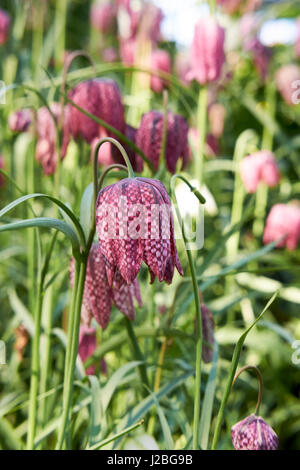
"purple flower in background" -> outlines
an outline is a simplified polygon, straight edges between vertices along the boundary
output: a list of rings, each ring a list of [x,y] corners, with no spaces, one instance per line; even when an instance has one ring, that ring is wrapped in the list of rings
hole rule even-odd
[[[251,415],[237,423],[233,426],[231,430],[233,446],[237,450],[277,450],[278,444],[278,437],[272,428],[266,423],[262,417],[251,414]]]
[[[165,50],[161,50],[157,49],[158,50],[153,51],[151,57],[151,69],[154,71],[164,72],[170,74],[171,72],[171,59],[169,55]],[[157,75],[151,75],[151,89],[157,93],[161,93],[164,87],[167,86],[167,81],[161,78]]]
[[[300,83],[300,71],[299,67],[295,64],[290,64],[281,67],[277,70],[275,78],[278,90],[282,96],[282,97],[288,105],[298,104],[293,100],[293,96],[296,92],[298,98],[298,94],[297,89],[299,89]]]
[[[36,125],[38,138],[36,148],[36,160],[42,165],[44,173],[47,175],[53,174],[55,170],[58,157],[56,145],[57,131],[53,118],[47,107],[41,107],[37,113],[37,120]],[[62,109],[60,103],[53,103],[49,106],[57,123],[59,123],[61,117]],[[68,142],[68,133],[64,134],[61,156],[62,159],[66,153]]]
[[[11,19],[9,14],[5,11],[1,9],[0,10],[0,46],[4,44],[7,40],[9,36],[11,24]]]
[[[115,304],[118,309],[132,321],[135,315],[134,298],[136,298],[140,306],[142,304],[138,282],[136,279],[129,285],[125,284],[122,279],[119,272],[116,269],[114,281],[109,285],[107,274],[111,269],[102,254],[101,246],[96,243],[92,245],[88,260],[85,283],[81,315],[83,323],[89,325],[93,316],[103,329],[107,327],[110,317],[112,305]],[[74,280],[74,260],[72,259],[70,265],[70,279],[72,287]]]
[[[109,282],[112,286],[113,281],[131,283],[135,280],[141,267],[142,261],[146,263],[150,271],[152,283],[156,275],[160,282],[164,280],[168,283],[172,281],[175,265],[180,274],[183,274],[176,248],[170,198],[163,184],[158,180],[136,177],[138,178],[127,178],[104,188],[99,192],[96,207],[96,228],[101,250],[107,266]],[[122,276],[120,280],[115,280],[118,275]]]
[[[32,111],[29,109],[23,109],[13,112],[9,117],[8,122],[10,130],[14,132],[26,132],[28,129],[32,121]]]
[[[254,193],[257,189],[259,183],[264,182],[267,186],[272,187],[278,184],[280,178],[280,174],[279,169],[274,155],[271,151],[265,150],[261,150],[263,151],[256,152],[243,158],[241,165],[241,177],[245,186],[246,190],[250,193]]]
[[[191,48],[191,69],[188,75],[188,79],[195,79],[201,84],[205,84],[219,79],[225,58],[224,53],[224,47],[225,31],[217,22],[213,17],[207,17],[199,20],[199,21],[195,27],[194,37]]]
[[[95,2],[92,6],[90,12],[90,20],[93,28],[103,33],[108,33],[113,26],[116,14],[116,10],[113,5],[109,0],[105,2]]]
[[[267,218],[263,236],[263,240],[264,244],[268,244],[277,240],[283,238],[277,245],[277,247],[281,247],[286,246],[290,250],[296,250],[300,236],[300,209],[298,205],[290,204],[275,204],[272,208]]]
[[[107,79],[94,79],[79,83],[70,91],[68,96],[74,103],[118,130],[124,134],[125,129],[124,112],[120,91],[117,84],[113,80]],[[114,137],[113,133],[106,130],[96,122],[87,116],[70,104],[68,104],[66,108],[65,122],[68,129],[76,141],[81,136],[86,142],[90,143],[96,138],[103,135],[103,130],[109,137]]]
[[[151,111],[143,115],[137,134],[136,139],[137,146],[142,149],[146,156],[150,159],[153,164],[155,169],[157,170],[159,166],[159,160],[161,149],[163,133],[163,127],[164,113],[157,111]],[[177,162],[180,157],[182,160],[182,168],[187,163],[189,153],[187,137],[188,133],[188,125],[186,121],[182,116],[173,114],[172,112],[168,112],[167,140],[166,141],[166,166],[171,173],[175,173]]]
[[[257,37],[248,40],[245,44],[245,50],[250,52],[252,55],[254,64],[262,80],[266,79],[268,73],[271,56],[271,49],[263,45]]]

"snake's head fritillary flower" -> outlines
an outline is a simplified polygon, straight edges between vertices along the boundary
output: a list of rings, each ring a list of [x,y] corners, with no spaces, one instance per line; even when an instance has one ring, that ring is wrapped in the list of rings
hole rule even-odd
[[[30,109],[21,109],[23,110],[18,110],[12,113],[9,117],[8,121],[9,127],[12,132],[26,132],[28,129],[32,121],[32,113]]]
[[[191,48],[191,70],[188,75],[188,79],[195,79],[201,84],[205,84],[219,79],[224,61],[224,47],[225,31],[217,22],[213,17],[202,18],[196,25],[195,28],[194,36]]]
[[[280,174],[279,169],[274,155],[271,151],[263,150],[262,151],[256,152],[243,158],[241,165],[241,177],[246,189],[250,193],[254,193],[257,189],[259,183],[264,182],[267,186],[272,187],[278,184],[280,178]]]
[[[282,97],[287,104],[291,105],[296,104],[293,99],[293,96],[296,90],[294,84],[300,81],[300,68],[295,64],[290,64],[283,66],[277,70],[275,78],[277,87]],[[299,89],[299,84],[298,87]]]
[[[213,357],[214,333],[214,321],[213,316],[211,312],[205,304],[201,304],[202,326],[202,332],[204,343],[203,341],[202,354],[202,358],[205,363],[211,362]]]
[[[115,271],[113,282],[109,285],[107,273],[111,272],[109,264],[104,258],[99,244],[94,243],[91,248],[88,260],[84,290],[81,318],[84,324],[89,325],[93,316],[104,330],[107,326],[110,318],[111,310],[113,304],[125,315],[133,321],[135,315],[134,298],[136,298],[139,306],[142,303],[140,294],[138,281],[136,280],[129,285],[125,284],[118,270]],[[73,286],[74,278],[74,260],[72,259],[70,265],[70,276],[71,286]]]
[[[264,245],[283,238],[276,246],[280,247],[286,246],[290,250],[296,250],[300,236],[300,209],[298,205],[290,204],[275,204],[272,208],[267,218],[263,238]]]
[[[137,42],[135,38],[131,39],[125,39],[121,38],[120,41],[120,56],[123,64],[127,66],[131,66],[134,64],[137,50]]]
[[[171,72],[171,60],[170,56],[167,51],[158,49],[153,51],[151,55],[151,68],[153,71],[164,72],[170,74]],[[151,77],[151,89],[157,93],[161,93],[164,87],[167,86],[167,81],[158,76],[153,74]]]
[[[237,450],[277,450],[278,446],[278,437],[274,431],[265,421],[262,417],[251,414],[251,415],[242,420],[234,425],[231,430],[233,446]]]
[[[136,278],[143,260],[148,267],[151,275],[151,283],[156,275],[160,282],[164,280],[169,284],[172,280],[175,266],[181,275],[184,275],[178,258],[175,241],[173,217],[171,211],[171,204],[169,196],[163,184],[157,180],[138,177],[136,178],[127,178],[104,188],[99,192],[96,207],[96,227],[101,251],[106,261],[108,269],[108,275],[110,286],[116,279],[116,275],[120,274],[123,281],[128,284],[132,284]]]
[[[0,153],[0,169],[3,169],[4,171],[5,168],[3,156]],[[0,187],[3,187],[5,184],[5,180],[4,176],[0,173]]]
[[[88,358],[92,356],[96,349],[97,344],[96,341],[96,329],[83,324],[80,327],[79,336],[78,349],[78,353],[82,362],[85,362]],[[91,375],[95,374],[96,366],[94,365],[86,368],[86,374]]]
[[[137,134],[136,139],[137,146],[141,149],[153,164],[155,169],[157,170],[159,166],[159,161],[163,136],[163,131],[164,113],[157,111],[151,111],[143,115]],[[166,147],[165,151],[166,163],[167,168],[171,173],[175,173],[178,159],[182,157],[182,166],[183,168],[188,159],[189,153],[187,137],[188,133],[188,125],[186,121],[182,116],[173,114],[172,112],[168,112],[167,121],[168,121]]]
[[[113,26],[116,14],[116,11],[113,5],[110,1],[103,2],[96,2],[92,5],[90,13],[90,18],[91,24],[93,28],[103,33],[108,33]]]
[[[262,80],[266,79],[268,73],[271,56],[271,49],[263,45],[259,39],[256,37],[249,40],[245,43],[245,50],[250,52],[252,55],[254,64]]]
[[[50,113],[47,107],[40,108],[37,113],[36,124],[38,139],[36,149],[36,159],[41,164],[46,175],[53,174],[55,170],[58,158],[56,145],[57,131],[54,121],[55,118],[57,125],[59,122],[63,111],[59,103],[52,103],[50,106],[53,116]],[[63,143],[61,153],[61,157],[62,159],[65,155],[68,143],[68,133],[65,133],[63,139]]]
[[[181,81],[184,85],[189,85],[191,80],[189,80],[189,74],[191,69],[190,58],[188,53],[184,52],[179,52],[176,57],[175,62],[175,67],[176,73]]]
[[[102,58],[104,62],[109,63],[116,62],[118,58],[117,50],[113,47],[107,47],[105,48],[104,48],[101,54],[102,54]]]
[[[117,84],[113,80],[107,79],[94,79],[82,82],[75,86],[69,93],[69,98],[77,105],[123,133],[125,130],[124,111],[120,91]],[[106,131],[103,127],[70,104],[68,103],[65,116],[66,126],[76,141],[81,136],[86,142],[91,143],[94,139],[99,137],[103,131],[109,136],[114,137],[113,133]]]
[[[11,23],[11,19],[10,16],[5,10],[1,9],[0,10],[0,46],[4,44],[7,40],[9,36]]]

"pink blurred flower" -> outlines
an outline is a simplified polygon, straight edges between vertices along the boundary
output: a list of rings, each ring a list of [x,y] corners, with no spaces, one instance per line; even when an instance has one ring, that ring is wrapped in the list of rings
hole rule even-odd
[[[213,104],[209,106],[208,112],[208,116],[210,127],[210,131],[212,135],[218,139],[222,136],[224,128],[224,123],[226,114],[226,110],[224,106],[222,104],[218,103],[213,103]]]
[[[5,11],[1,9],[0,10],[0,46],[4,44],[7,40],[10,32],[11,22],[11,18],[9,14]]]
[[[279,169],[274,155],[271,151],[263,150],[262,151],[256,152],[243,158],[241,165],[241,177],[246,189],[250,193],[254,193],[257,189],[259,183],[264,182],[267,186],[272,187],[278,184],[280,178],[280,174]]]
[[[191,70],[190,59],[189,55],[186,53],[180,53],[176,55],[175,64],[175,69],[178,76],[181,81],[184,85],[189,85],[190,81],[188,78],[190,70]]]
[[[92,356],[96,349],[96,329],[83,324],[80,327],[78,347],[78,353],[82,362],[85,362],[88,358]],[[86,369],[86,374],[91,375],[95,374],[96,366],[94,365]]]
[[[44,174],[49,175],[54,173],[58,157],[57,155],[56,142],[56,127],[52,117],[47,107],[41,107],[37,113],[37,120],[36,125],[38,138],[36,148],[36,159],[43,167]],[[50,108],[58,124],[60,120],[62,111],[60,104],[55,102],[50,105]],[[61,158],[65,157],[68,143],[68,133],[64,134],[61,154]]]
[[[120,42],[120,56],[123,64],[128,66],[132,66],[134,64],[137,48],[137,43],[135,39],[121,39]]]
[[[104,62],[109,63],[116,62],[118,58],[118,55],[116,49],[113,47],[106,47],[102,52],[102,58]]]
[[[136,298],[140,307],[142,303],[138,282],[136,279],[128,285],[124,283],[119,271],[114,271],[114,277],[109,284],[108,276],[112,272],[108,262],[103,256],[100,244],[94,243],[91,248],[88,260],[84,290],[81,318],[84,324],[89,325],[93,316],[104,330],[107,326],[110,318],[111,310],[113,304],[125,315],[133,321],[135,315],[134,298]],[[70,265],[70,281],[72,287],[74,280],[74,259],[72,258]]]
[[[297,205],[289,204],[275,204],[272,208],[267,218],[263,238],[264,245],[270,243],[284,237],[282,241],[278,243],[278,247],[286,246],[290,250],[295,250],[297,246],[300,236],[300,209]]]
[[[3,169],[4,171],[5,168],[3,156],[0,153],[0,169]],[[5,180],[4,176],[0,173],[0,187],[3,187],[5,184]]]
[[[104,2],[95,2],[92,6],[90,12],[90,20],[93,28],[103,33],[109,32],[113,25],[116,15],[116,11],[113,5],[109,0]]]
[[[239,23],[239,30],[240,32],[241,40],[244,41],[257,36],[258,31],[259,27],[259,21],[256,15],[252,13],[248,13],[244,15],[243,15]]]
[[[23,132],[27,131],[32,121],[32,111],[29,109],[23,109],[13,112],[9,117],[8,122],[10,130],[14,132]]]
[[[158,170],[163,134],[163,127],[164,113],[157,111],[150,111],[144,114],[137,132],[136,141],[137,145],[145,154],[153,164],[155,169]],[[167,134],[165,154],[167,168],[171,173],[175,172],[178,159],[182,158],[182,168],[187,163],[189,151],[187,139],[188,129],[188,125],[185,119],[181,115],[176,115],[169,111],[168,116]]]
[[[233,426],[231,430],[233,446],[237,450],[277,450],[278,444],[278,437],[272,428],[266,423],[262,417],[251,414],[251,415],[237,423]]]
[[[298,66],[294,64],[290,64],[281,67],[277,70],[275,78],[277,87],[283,98],[287,104],[292,105],[297,103],[293,103],[293,96],[296,90],[299,89],[300,81],[300,70]]]
[[[113,80],[107,79],[94,79],[79,83],[70,91],[68,96],[74,103],[95,116],[104,121],[124,134],[125,128],[124,112],[121,94],[117,84]],[[103,129],[99,124],[78,110],[69,103],[66,108],[65,123],[69,131],[76,141],[81,136],[86,142],[90,143],[96,138],[100,136]],[[113,133],[104,129],[104,131],[109,137],[114,137]]]
[[[156,275],[160,282],[164,280],[171,284],[175,266],[181,275],[183,273],[177,253],[174,232],[174,225],[171,210],[171,202],[168,194],[163,184],[159,180],[138,177],[134,178],[127,178],[104,188],[98,194],[96,209],[96,228],[101,250],[108,268],[108,278],[111,286],[117,273],[121,275],[120,281],[130,284],[135,280],[143,262],[148,266],[151,276],[151,283],[153,283]],[[155,206],[157,218],[153,213]]]
[[[164,72],[170,74],[171,72],[171,59],[169,55],[165,50],[161,50],[157,49],[158,50],[153,51],[151,57],[151,68],[153,71]],[[161,78],[157,75],[152,74],[151,77],[151,89],[157,93],[161,93],[164,87],[167,86],[167,81]]]
[[[215,157],[219,154],[220,150],[219,142],[217,138],[210,133],[208,133],[206,137],[205,147],[204,151],[206,156],[211,157]],[[198,130],[195,128],[190,128],[189,130],[188,137],[190,141],[192,146],[195,151],[197,151],[198,145]],[[189,152],[189,159],[192,160],[192,154],[193,153]]]
[[[200,19],[195,28],[194,38],[191,48],[191,70],[187,76],[188,79],[196,79],[201,84],[208,83],[217,80],[220,76],[225,57],[224,56],[224,46],[225,32],[223,28],[219,26],[215,19],[212,16]]]

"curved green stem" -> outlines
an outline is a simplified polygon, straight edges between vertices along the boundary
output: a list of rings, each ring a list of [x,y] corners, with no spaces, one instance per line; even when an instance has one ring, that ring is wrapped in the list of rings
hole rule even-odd
[[[29,409],[28,424],[27,445],[27,449],[30,450],[34,448],[34,442],[36,427],[37,405],[38,388],[39,380],[39,375],[40,367],[39,363],[40,355],[39,351],[40,343],[41,324],[42,302],[42,284],[40,279],[39,281],[37,293],[37,298],[36,309],[34,319],[35,326],[33,339],[32,344],[32,352],[31,375],[30,386]]]
[[[174,175],[171,179],[171,190],[176,203],[176,213],[181,228],[186,251],[188,258],[189,265],[191,273],[196,311],[197,327],[196,334],[197,332],[196,352],[195,391],[193,429],[193,449],[197,450],[199,446],[199,433],[200,415],[201,393],[201,371],[202,349],[202,322],[201,305],[197,280],[197,276],[191,251],[187,249],[187,242],[180,212],[179,210],[175,193],[175,183],[176,179],[180,179],[187,184],[190,189],[194,189],[186,179],[180,175]]]
[[[247,370],[251,369],[255,371],[257,375],[259,383],[259,388],[257,401],[255,410],[254,415],[258,415],[261,402],[262,398],[263,386],[263,378],[261,373],[258,367],[251,365],[246,365],[237,371],[233,380],[232,387],[233,387],[237,379],[240,375],[240,374],[246,370]]]

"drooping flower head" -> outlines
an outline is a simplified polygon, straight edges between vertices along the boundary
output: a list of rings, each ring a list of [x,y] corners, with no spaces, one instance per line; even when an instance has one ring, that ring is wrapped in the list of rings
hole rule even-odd
[[[95,116],[104,121],[124,134],[125,129],[124,112],[121,95],[117,84],[113,80],[107,79],[94,79],[79,83],[70,91],[68,96],[74,103]],[[68,104],[66,110],[65,121],[69,131],[76,141],[81,136],[86,142],[90,143],[96,138],[100,136],[107,135],[113,138],[114,134],[105,129],[96,122],[87,116],[70,104]]]
[[[0,46],[4,44],[7,40],[9,36],[11,23],[11,19],[10,16],[5,10],[1,9],[0,10]]]
[[[188,79],[195,79],[201,84],[205,84],[219,79],[224,61],[224,47],[225,31],[216,21],[213,17],[201,18],[195,27],[194,37],[191,48],[191,69],[188,75]]]
[[[251,415],[242,420],[234,425],[231,430],[233,446],[237,450],[277,450],[278,444],[278,437],[274,431],[265,421],[262,417],[251,414]]]
[[[110,318],[111,310],[113,304],[125,315],[133,321],[135,315],[134,300],[135,297],[141,306],[141,300],[138,282],[135,278],[129,286],[122,281],[120,273],[116,270],[114,280],[110,285],[107,276],[108,267],[99,244],[95,243],[91,248],[88,260],[84,290],[83,301],[81,316],[83,323],[89,325],[93,316],[104,330],[107,326]],[[70,280],[72,286],[74,281],[74,260],[72,259],[70,265]]]
[[[14,112],[10,115],[8,121],[9,127],[12,132],[26,132],[28,129],[32,121],[32,113],[30,109],[22,109]]]
[[[164,72],[170,74],[171,72],[171,60],[169,55],[167,51],[158,49],[153,51],[151,55],[151,68],[153,71]],[[151,76],[151,80],[150,84],[153,91],[157,93],[161,93],[164,87],[167,86],[167,81],[158,76],[153,74]]]
[[[163,14],[161,9],[152,3],[148,2],[142,2],[139,8],[138,4],[133,5],[131,1],[119,1],[118,12],[118,25],[121,38],[126,39],[136,38],[138,34],[142,40],[150,40],[155,46],[161,39],[161,23],[163,18]]]
[[[96,2],[92,5],[90,13],[90,18],[91,24],[93,28],[103,33],[108,33],[113,26],[116,14],[116,11],[113,5],[109,0],[104,2]]]
[[[83,324],[80,327],[79,335],[78,348],[78,353],[82,362],[85,362],[88,358],[92,356],[96,349],[96,329]],[[95,364],[86,369],[86,375],[94,375],[96,368]]]
[[[245,186],[246,190],[250,193],[254,193],[257,189],[259,183],[264,182],[267,186],[272,187],[278,184],[280,178],[280,174],[279,169],[274,155],[271,151],[263,150],[262,151],[256,152],[243,158],[241,165],[241,177]]]
[[[295,64],[290,64],[281,67],[277,70],[275,80],[276,78],[276,84],[279,91],[286,103],[290,105],[296,104],[293,99],[296,89],[299,88],[300,78],[300,71],[299,67]]]
[[[58,158],[56,145],[57,133],[56,127],[53,118],[54,117],[58,125],[63,111],[59,103],[53,103],[49,106],[53,114],[53,116],[51,115],[47,107],[43,107],[38,110],[37,115],[36,123],[38,139],[36,147],[36,160],[42,165],[44,173],[47,175],[53,174],[55,170]],[[61,158],[65,157],[68,143],[68,135],[64,134],[63,143],[61,153]]]
[[[104,188],[99,192],[96,207],[96,228],[101,250],[106,262],[109,282],[111,286],[117,275],[121,274],[121,281],[131,284],[136,278],[143,260],[148,267],[151,275],[151,283],[156,275],[160,282],[164,280],[168,283],[172,281],[175,265],[180,274],[184,274],[178,258],[175,241],[173,217],[171,211],[171,204],[169,196],[163,184],[157,180],[138,177],[136,178],[127,178]]]
[[[163,129],[164,113],[157,111],[151,111],[143,115],[139,128],[137,132],[136,141],[137,145],[153,163],[155,169],[158,170],[163,134]],[[166,143],[166,166],[171,173],[175,172],[178,159],[182,157],[183,167],[188,159],[188,153],[189,155],[187,138],[188,132],[188,125],[186,121],[182,116],[173,114],[172,112],[168,112],[167,140]]]
[[[277,246],[280,247],[286,246],[290,250],[295,250],[300,238],[300,209],[297,205],[289,204],[275,204],[272,208],[267,218],[263,238],[264,245],[277,240],[283,237],[283,240],[280,241]]]

